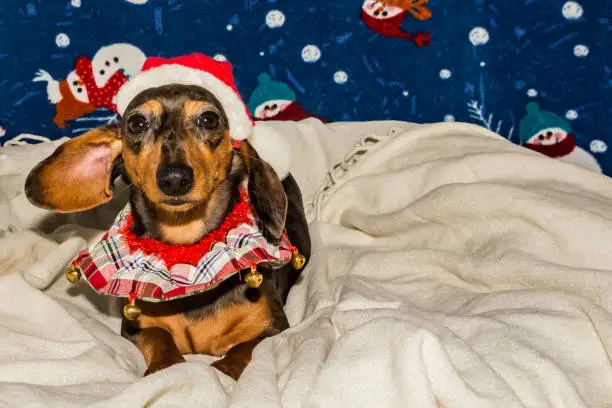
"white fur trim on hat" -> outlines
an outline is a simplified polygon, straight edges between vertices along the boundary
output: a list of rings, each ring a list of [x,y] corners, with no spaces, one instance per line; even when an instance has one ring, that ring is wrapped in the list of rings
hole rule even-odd
[[[170,64],[153,68],[141,72],[135,76],[120,89],[117,96],[117,111],[122,116],[130,102],[139,94],[148,89],[172,84],[191,85],[201,86],[211,92],[220,102],[227,116],[229,123],[229,131],[232,138],[236,140],[243,140],[253,133],[253,124],[246,111],[245,104],[237,93],[230,87],[208,72],[191,68],[176,64]]]
[[[274,170],[282,181],[289,173],[291,169],[291,147],[289,143],[283,135],[274,129],[272,125],[263,125],[260,123],[254,127],[252,136],[248,139],[251,145],[262,159],[269,164]]]

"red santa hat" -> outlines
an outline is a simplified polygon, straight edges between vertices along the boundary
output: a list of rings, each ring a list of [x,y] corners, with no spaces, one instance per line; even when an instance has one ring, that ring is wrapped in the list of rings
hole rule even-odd
[[[131,101],[139,94],[147,89],[172,84],[195,85],[207,89],[219,100],[228,118],[231,137],[237,140],[244,140],[252,134],[254,125],[250,115],[235,85],[231,64],[226,61],[219,61],[199,53],[192,54],[168,59],[160,57],[151,57],[147,58],[140,73],[135,76],[120,89],[117,96],[117,111],[122,116]]]
[[[290,163],[290,147],[285,139],[269,126],[263,125],[257,126],[253,121],[249,112],[236,87],[232,71],[232,65],[226,61],[219,61],[199,53],[172,58],[148,57],[139,73],[121,87],[117,95],[117,110],[120,115],[124,114],[130,102],[140,93],[150,88],[173,84],[194,85],[207,89],[220,101],[228,119],[230,136],[236,140],[244,140],[248,138],[261,157],[273,167],[282,179],[289,171]]]

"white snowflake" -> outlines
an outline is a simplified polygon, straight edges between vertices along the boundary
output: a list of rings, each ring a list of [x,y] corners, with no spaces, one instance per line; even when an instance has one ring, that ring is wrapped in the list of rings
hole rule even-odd
[[[227,32],[228,31],[232,31],[233,30],[233,26],[230,24],[229,23],[226,27]]]
[[[452,114],[448,114],[444,116],[444,122],[455,122],[455,118]]]
[[[279,10],[272,10],[267,13],[266,18],[266,23],[269,28],[276,28],[280,27],[284,25],[286,19],[284,13]]]
[[[132,4],[143,5],[141,4],[145,4],[149,1],[147,0],[125,0],[128,2]]]
[[[591,152],[596,153],[604,153],[606,152],[608,147],[606,143],[604,141],[596,139],[597,140],[592,140],[589,147],[590,147]]]
[[[71,6],[77,8],[79,8],[81,5],[81,0],[71,0]]]
[[[580,18],[583,14],[583,10],[582,6],[578,3],[574,1],[567,1],[562,8],[562,14],[566,19],[571,20],[576,20]]]
[[[307,45],[302,49],[301,54],[302,60],[308,63],[314,63],[318,61],[321,57],[321,52],[320,48],[315,45],[309,44],[311,45]]]
[[[259,54],[260,56],[264,56],[265,55],[264,51],[260,51]]]
[[[56,36],[55,41],[57,46],[61,48],[65,48],[69,46],[70,42],[70,39],[67,34],[63,33],[61,33]]]
[[[574,47],[574,55],[579,58],[583,58],[587,56],[589,53],[589,49],[587,46],[580,44],[579,44]]]
[[[409,92],[405,90],[402,92],[402,95],[406,97],[409,96]]]
[[[574,120],[578,118],[578,114],[576,110],[568,110],[565,115],[565,117],[569,120]]]
[[[218,61],[227,61],[227,57],[225,55],[221,54],[217,54],[212,58]]]
[[[452,74],[450,70],[446,69],[442,69],[439,74],[440,78],[445,80],[450,78]]]
[[[343,84],[347,82],[348,78],[348,76],[346,72],[341,70],[336,72],[335,72],[333,76],[334,81],[338,84]]]
[[[527,96],[533,98],[537,97],[538,95],[538,91],[532,88],[527,91]]]
[[[483,45],[489,42],[489,34],[487,30],[485,28],[481,27],[475,27],[470,31],[469,35],[469,39],[471,43],[475,46]]]
[[[481,60],[480,65],[481,67],[485,67],[486,66],[486,62],[482,61]]]

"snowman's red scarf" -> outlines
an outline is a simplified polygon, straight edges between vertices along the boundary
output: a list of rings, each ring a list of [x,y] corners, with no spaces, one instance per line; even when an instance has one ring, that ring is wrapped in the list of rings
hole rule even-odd
[[[212,245],[216,242],[223,242],[229,231],[235,228],[242,223],[246,223],[252,226],[252,213],[248,199],[248,193],[245,187],[240,189],[240,202],[236,203],[232,209],[227,215],[220,226],[205,236],[199,241],[193,244],[183,245],[170,244],[159,241],[149,237],[140,237],[134,234],[133,229],[133,215],[129,212],[125,223],[120,230],[124,240],[132,253],[138,250],[142,251],[145,255],[153,255],[162,260],[169,269],[179,263],[196,266],[203,256],[211,250]]]
[[[361,12],[361,19],[368,28],[377,34],[389,37],[410,39],[415,43],[417,47],[429,46],[431,43],[431,33],[427,32],[419,32],[414,35],[405,31],[401,27],[401,25],[406,18],[408,12],[404,11],[396,16],[381,19],[371,16],[362,7]]]
[[[93,104],[96,108],[105,107],[116,113],[117,109],[116,105],[113,101],[114,96],[118,93],[119,89],[129,80],[121,70],[116,71],[110,76],[102,87],[98,87],[93,72],[92,61],[86,57],[79,57],[76,62],[75,67],[75,72],[83,82],[87,91],[87,96],[90,104]]]
[[[523,144],[523,146],[529,149],[540,153],[552,158],[556,158],[565,156],[569,154],[574,150],[576,146],[576,142],[575,137],[572,133],[568,133],[566,138],[560,142],[552,145],[539,145],[527,143]]]

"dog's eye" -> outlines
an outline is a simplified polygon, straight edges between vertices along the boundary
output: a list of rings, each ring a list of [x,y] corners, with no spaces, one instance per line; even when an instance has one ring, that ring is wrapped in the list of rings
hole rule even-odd
[[[128,119],[128,127],[131,132],[137,134],[142,133],[147,130],[149,126],[149,122],[148,121],[144,116],[140,115],[136,115]]]
[[[211,111],[206,111],[199,116],[196,120],[196,125],[201,128],[204,128],[210,130],[217,128],[219,124],[219,116],[215,113]]]

